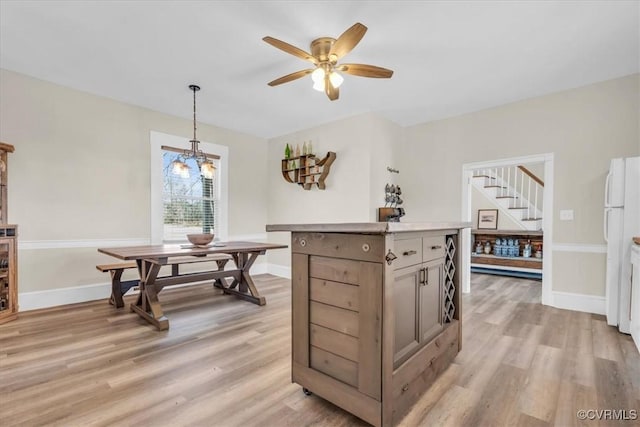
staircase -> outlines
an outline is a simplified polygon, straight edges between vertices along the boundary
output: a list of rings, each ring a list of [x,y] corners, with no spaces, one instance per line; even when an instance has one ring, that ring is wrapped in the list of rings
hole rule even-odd
[[[522,165],[474,170],[471,181],[472,185],[493,202],[499,210],[501,215],[505,215],[513,220],[523,230],[542,230],[542,222],[544,182]]]

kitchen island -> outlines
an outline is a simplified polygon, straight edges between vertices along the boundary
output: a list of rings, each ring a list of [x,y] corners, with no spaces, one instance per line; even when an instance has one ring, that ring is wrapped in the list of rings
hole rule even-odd
[[[472,227],[470,223],[377,223],[322,224],[267,224],[266,231],[291,231],[292,269],[292,381],[301,385],[306,393],[314,393],[375,426],[391,426],[397,424],[435,380],[449,365],[461,348],[460,245],[461,240],[460,229]]]

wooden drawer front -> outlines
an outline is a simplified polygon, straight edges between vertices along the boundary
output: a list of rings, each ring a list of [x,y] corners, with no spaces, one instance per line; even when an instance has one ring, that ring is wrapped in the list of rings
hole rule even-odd
[[[328,258],[317,256],[309,256],[309,276],[315,278],[338,282],[353,284],[355,285],[359,284],[360,278],[360,263],[356,261],[345,260],[332,258]]]
[[[346,359],[316,347],[312,346],[310,353],[310,364],[311,368],[321,372],[329,376],[352,386],[357,387],[358,385],[358,364]]]
[[[398,269],[421,263],[423,258],[422,251],[423,253],[422,239],[418,238],[413,239],[399,240],[395,240],[395,253],[398,258],[394,263],[394,268]]]
[[[445,257],[445,236],[433,236],[431,237],[425,237],[422,239],[423,247],[423,261],[427,261],[435,259]]]
[[[354,362],[358,362],[359,344],[357,338],[329,329],[319,325],[311,324],[310,327],[310,341],[311,345],[330,352],[337,355]]]
[[[350,310],[359,311],[359,287],[354,285],[347,284],[320,279],[310,278],[310,299],[314,301]]]
[[[297,232],[292,234],[292,252],[297,253],[303,253],[311,255],[318,255],[336,258],[344,258],[362,261],[377,262],[383,262],[384,258],[384,237],[380,235],[345,234],[331,233],[303,233]]]
[[[416,377],[410,382],[402,386],[407,389],[402,391],[400,395],[393,398],[392,421],[392,425],[398,425],[415,404],[435,382],[439,377],[451,364],[458,353],[457,342],[457,338],[456,341],[451,343],[439,357],[431,362],[427,363],[426,368]]]
[[[434,339],[425,346],[420,349],[416,354],[394,372],[392,378],[393,390],[392,395],[396,398],[406,392],[407,385],[411,383],[415,378],[421,376],[423,371],[427,369],[443,354],[452,347],[457,355],[458,347],[458,320],[453,321]]]
[[[359,316],[357,312],[336,307],[312,301],[310,303],[310,322],[357,338],[359,335]]]
[[[434,382],[443,371],[447,368],[458,353],[458,325],[456,320],[445,329],[439,336],[424,347],[393,373],[392,380],[393,410],[393,425],[398,424],[415,403]]]

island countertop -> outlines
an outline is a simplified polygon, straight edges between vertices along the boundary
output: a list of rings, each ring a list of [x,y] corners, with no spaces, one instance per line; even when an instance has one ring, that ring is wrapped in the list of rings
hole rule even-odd
[[[351,233],[380,234],[406,232],[411,232],[454,229],[472,228],[472,222],[409,222],[405,223],[395,222],[363,222],[359,223],[330,223],[300,224],[266,224],[266,232],[288,231],[295,232],[318,232]]]

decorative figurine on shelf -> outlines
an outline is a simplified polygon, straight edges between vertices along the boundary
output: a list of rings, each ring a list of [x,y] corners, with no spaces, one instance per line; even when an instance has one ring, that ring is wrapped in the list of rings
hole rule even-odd
[[[541,259],[542,257],[542,244],[538,244],[536,248],[535,255],[535,257]]]
[[[490,254],[491,252],[491,245],[489,241],[486,241],[484,247],[484,253],[486,254]]]
[[[479,240],[476,245],[475,252],[476,255],[482,254],[483,250],[482,244]]]

